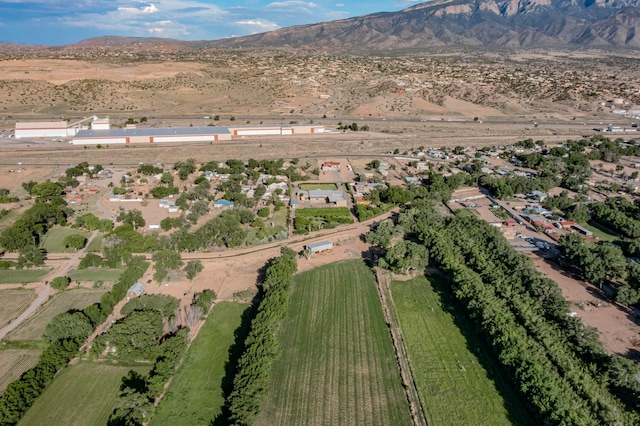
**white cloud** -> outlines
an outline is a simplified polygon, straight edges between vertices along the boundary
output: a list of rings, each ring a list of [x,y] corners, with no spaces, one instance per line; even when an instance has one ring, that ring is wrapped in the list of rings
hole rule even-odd
[[[278,24],[272,22],[259,19],[251,19],[245,20],[236,21],[235,24],[246,27],[253,33],[261,32],[270,31],[280,28]]]
[[[334,5],[337,7],[343,7],[346,5],[342,3],[338,3]]]
[[[292,1],[273,2],[266,5],[265,8],[282,9],[292,9],[311,8],[315,8],[319,6],[312,2],[305,2],[297,0],[290,0]]]
[[[117,9],[118,11],[130,14],[152,14],[158,12],[159,12],[159,10],[154,4],[150,3],[144,3],[142,4],[146,4],[146,6],[138,8],[126,7],[118,7]]]

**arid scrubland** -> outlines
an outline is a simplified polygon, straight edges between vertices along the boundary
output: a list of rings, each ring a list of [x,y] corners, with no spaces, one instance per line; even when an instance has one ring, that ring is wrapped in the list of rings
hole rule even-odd
[[[135,46],[119,51],[111,49],[36,50],[29,52],[0,52],[0,114],[13,116],[106,114],[125,116],[129,114],[161,115],[165,114],[291,116],[313,119],[320,117],[337,118],[353,116],[371,117],[480,118],[518,117],[531,119],[579,117],[585,119],[610,115],[610,111],[601,103],[618,97],[631,105],[640,103],[639,59],[600,52],[543,54],[527,53],[446,54],[399,56],[354,56],[277,51],[263,52],[208,50],[197,51],[165,50],[136,51]]]

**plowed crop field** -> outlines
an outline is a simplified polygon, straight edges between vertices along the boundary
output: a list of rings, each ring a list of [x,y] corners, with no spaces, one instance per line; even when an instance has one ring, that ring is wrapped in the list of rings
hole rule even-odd
[[[411,424],[408,406],[403,390],[390,336],[386,326],[372,273],[361,261],[349,261],[320,267],[295,276],[292,291],[288,316],[279,333],[282,355],[274,365],[269,396],[262,409],[258,425],[392,425],[399,426]]]

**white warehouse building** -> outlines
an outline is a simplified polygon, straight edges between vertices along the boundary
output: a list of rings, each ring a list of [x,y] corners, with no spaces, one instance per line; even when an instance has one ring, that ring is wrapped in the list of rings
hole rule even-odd
[[[98,144],[119,144],[142,143],[168,143],[191,142],[209,142],[225,140],[231,140],[231,134],[228,128],[224,127],[209,127],[165,128],[136,128],[93,130],[81,130],[76,134],[71,143],[75,145]]]
[[[254,136],[318,134],[324,132],[324,126],[307,125],[289,126],[257,126],[219,127],[215,126],[176,128],[135,128],[113,129],[101,129],[81,130],[73,137],[72,144],[77,145],[116,144],[151,143],[213,142],[218,141],[230,141],[234,137]]]
[[[57,121],[55,122],[17,122],[15,126],[15,139],[28,138],[64,138],[75,135],[76,129],[69,129],[67,121]]]

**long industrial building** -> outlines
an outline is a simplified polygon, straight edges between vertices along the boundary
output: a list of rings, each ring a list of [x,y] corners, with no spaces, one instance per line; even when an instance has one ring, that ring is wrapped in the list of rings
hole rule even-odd
[[[235,137],[296,135],[324,133],[324,126],[314,125],[274,125],[252,126],[223,127],[213,126],[200,127],[146,128],[126,127],[122,129],[111,129],[109,118],[100,118],[91,115],[73,123],[68,123],[64,121],[54,122],[17,122],[15,129],[15,135],[16,139],[29,138],[72,138],[70,142],[75,145],[116,144],[151,143],[212,142],[230,140]]]
[[[324,132],[324,126],[302,125],[300,126],[267,126],[217,127],[209,126],[205,127],[167,128],[134,128],[99,130],[81,130],[73,138],[71,143],[75,145],[154,143],[212,142],[219,141],[230,141],[234,137],[288,135],[315,134]]]
[[[188,142],[203,142],[227,140],[231,140],[231,133],[227,127],[188,127],[186,128],[136,128],[93,130],[80,130],[73,138],[71,143],[75,145],[98,144],[119,144],[142,143],[165,143]]]

